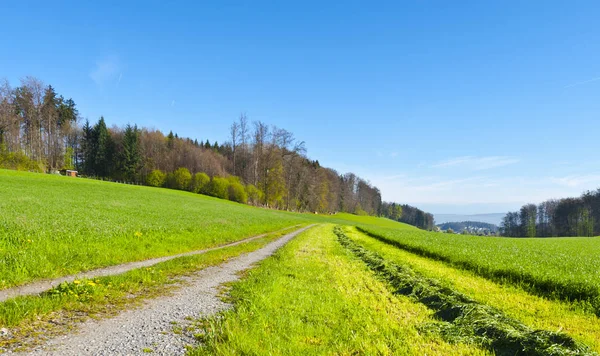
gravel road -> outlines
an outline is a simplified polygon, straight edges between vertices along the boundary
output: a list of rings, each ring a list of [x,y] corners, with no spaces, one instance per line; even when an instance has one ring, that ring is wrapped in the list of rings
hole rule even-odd
[[[233,246],[251,241],[265,236],[268,234],[263,234],[206,249],[193,251],[174,255],[150,259],[142,261],[133,262],[82,272],[78,274],[61,277],[49,280],[43,280],[16,287],[0,290],[0,302],[19,296],[39,294],[59,285],[64,282],[70,283],[79,279],[92,279],[98,277],[108,276],[123,273],[135,269],[152,266],[156,264],[161,263],[176,258],[201,254],[215,250]],[[289,227],[278,231],[285,231],[294,227]]]
[[[222,302],[218,297],[220,285],[239,279],[238,273],[269,256],[295,236],[309,228],[310,226],[288,234],[258,250],[236,257],[221,265],[202,269],[197,275],[184,279],[185,287],[178,289],[171,295],[150,300],[140,308],[124,312],[113,318],[96,321],[90,320],[78,326],[76,333],[49,340],[45,345],[29,353],[35,355],[139,355],[146,354],[151,350],[152,354],[167,355],[180,355],[185,353],[185,346],[195,343],[193,337],[184,333],[174,333],[174,327],[183,328],[190,323],[187,319],[211,315],[228,308],[228,304]]]

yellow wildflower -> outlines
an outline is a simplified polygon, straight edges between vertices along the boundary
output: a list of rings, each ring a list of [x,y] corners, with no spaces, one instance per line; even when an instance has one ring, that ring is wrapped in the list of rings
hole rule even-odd
[[[143,235],[141,232],[137,231],[134,233],[135,238],[136,237],[139,238]]]
[[[75,284],[79,284],[82,283],[78,280],[74,280],[73,283]]]

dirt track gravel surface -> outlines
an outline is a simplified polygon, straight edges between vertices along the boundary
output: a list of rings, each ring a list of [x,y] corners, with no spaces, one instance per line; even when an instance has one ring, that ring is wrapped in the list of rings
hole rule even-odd
[[[203,269],[195,275],[184,279],[185,286],[177,290],[170,295],[150,300],[142,307],[124,312],[113,318],[96,321],[92,320],[85,322],[77,327],[77,332],[50,340],[43,346],[27,354],[38,355],[141,355],[150,352],[155,355],[184,355],[186,345],[194,344],[193,336],[185,332],[186,326],[190,324],[190,320],[218,313],[230,306],[219,299],[219,288],[222,284],[239,279],[239,273],[250,268],[256,263],[268,257],[294,237],[310,227],[306,227],[288,234],[258,250],[234,258],[221,265]],[[176,329],[184,332],[175,332]]]

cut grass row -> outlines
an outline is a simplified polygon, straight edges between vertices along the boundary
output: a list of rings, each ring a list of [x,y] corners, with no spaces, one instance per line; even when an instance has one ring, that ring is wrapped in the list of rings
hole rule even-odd
[[[348,237],[340,227],[336,227],[335,231],[341,244],[361,259],[384,280],[388,282],[395,293],[408,296],[425,305],[436,312],[436,316],[449,323],[437,330],[451,340],[472,342],[489,349],[496,354],[511,355],[517,354],[538,355],[557,355],[590,354],[590,349],[585,345],[576,341],[566,334],[542,330],[534,330],[517,320],[507,316],[499,310],[488,305],[480,303],[473,299],[415,271],[404,264],[398,264],[382,258],[378,253],[364,248]]]
[[[337,243],[332,231],[333,225],[323,225],[311,229],[298,236],[270,258],[262,262],[259,268],[250,271],[242,281],[233,284],[230,294],[235,307],[219,316],[200,322],[199,338],[204,344],[190,354],[218,354],[222,355],[259,354],[295,355],[306,354],[385,354],[429,354],[487,354],[476,346],[461,344],[449,344],[436,335],[422,332],[422,326],[435,323],[431,311],[403,296],[396,296],[389,292],[384,282],[378,281],[370,271]]]
[[[229,259],[260,248],[290,231],[280,231],[255,240],[198,255],[182,257],[164,262],[147,268],[141,268],[117,275],[83,280],[77,280],[72,283],[64,283],[40,295],[19,297],[0,303],[0,328],[10,329],[9,337],[0,338],[0,351],[25,349],[46,338],[66,332],[77,322],[82,321],[90,317],[96,318],[114,315],[125,309],[138,305],[142,300],[162,295],[182,286],[178,278],[198,271],[209,266],[218,265]]]
[[[516,285],[531,293],[553,299],[559,299],[572,303],[589,312],[600,315],[600,244],[600,238],[548,238],[538,239],[500,238],[441,234],[422,231],[412,231],[367,225],[359,225],[360,230],[381,241],[411,252],[448,263],[454,266],[472,271],[481,276],[503,283]]]
[[[386,260],[398,264],[405,265],[428,278],[435,279],[439,284],[463,294],[482,304],[490,305],[510,317],[521,321],[532,328],[553,331],[560,330],[592,348],[595,352],[600,352],[600,321],[597,316],[583,311],[566,302],[547,299],[529,294],[520,288],[510,285],[497,284],[470,271],[454,268],[445,263],[420,256],[379,241],[348,227],[343,230],[348,237],[361,246],[369,250],[377,252]]]

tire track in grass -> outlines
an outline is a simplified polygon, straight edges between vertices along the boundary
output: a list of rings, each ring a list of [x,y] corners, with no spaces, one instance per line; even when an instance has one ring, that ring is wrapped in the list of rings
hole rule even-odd
[[[254,236],[248,238],[225,244],[210,248],[199,250],[168,256],[111,266],[92,270],[49,280],[44,280],[27,284],[21,286],[0,290],[0,303],[19,296],[34,295],[47,291],[63,283],[71,283],[75,280],[84,279],[90,279],[120,274],[136,269],[153,266],[157,264],[181,257],[197,255],[220,249],[234,246],[255,240],[266,236],[271,233],[280,232],[300,227],[300,225],[295,225],[280,230]]]
[[[489,306],[481,304],[460,293],[446,287],[441,286],[435,281],[425,277],[404,266],[389,262],[385,260],[377,254],[360,246],[347,237],[340,227],[336,227],[335,232],[340,243],[363,261],[378,275],[389,282],[394,289],[396,293],[409,296],[422,303],[436,312],[436,316],[448,323],[443,327],[432,326],[433,329],[451,340],[469,341],[484,346],[499,355],[513,355],[517,354],[538,355],[595,355],[587,346],[577,342],[569,336],[564,334],[542,330],[533,330],[517,320],[508,317],[498,310]]]

